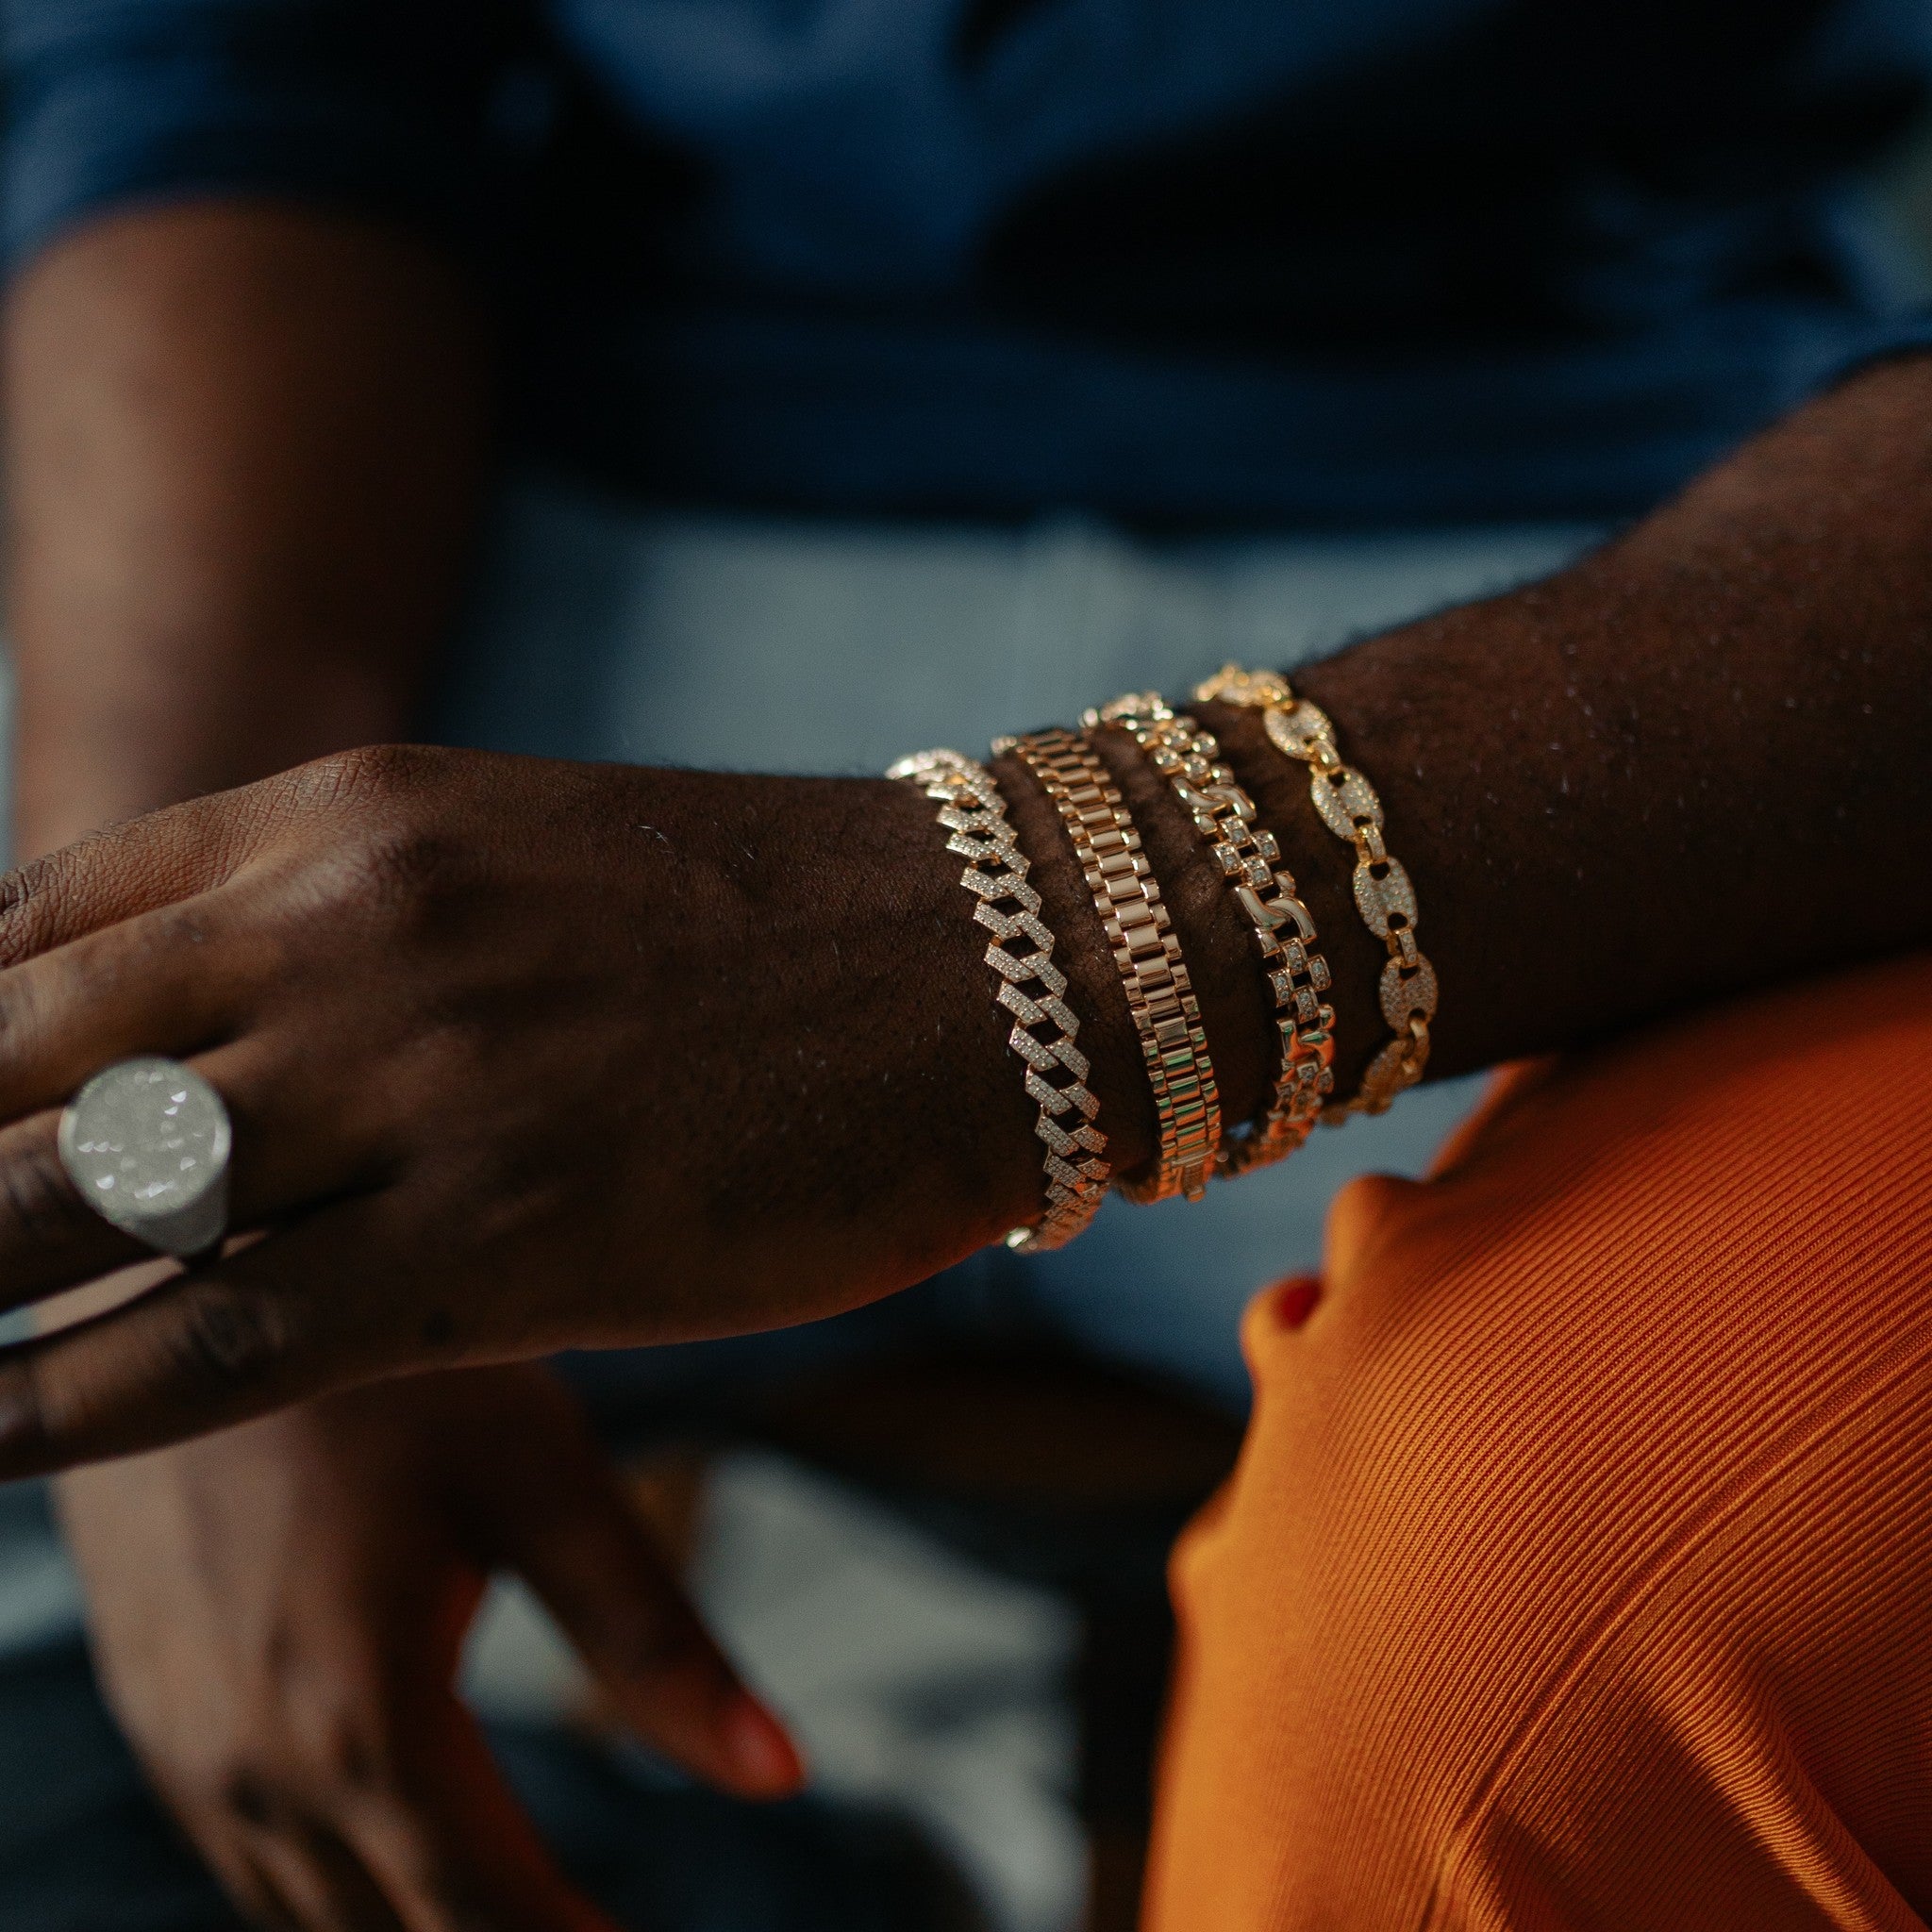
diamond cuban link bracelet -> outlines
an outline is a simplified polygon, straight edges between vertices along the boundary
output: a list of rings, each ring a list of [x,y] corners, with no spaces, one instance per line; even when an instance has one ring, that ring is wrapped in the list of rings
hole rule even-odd
[[[1112,1171],[1102,1158],[1107,1139],[1094,1124],[1099,1105],[1086,1087],[1090,1062],[1074,1044],[1080,1023],[1062,999],[1068,982],[1051,961],[1056,939],[1040,918],[1041,900],[1026,881],[1030,863],[1021,852],[995,781],[986,768],[952,750],[928,750],[901,758],[889,768],[888,777],[914,781],[940,806],[939,822],[948,832],[946,849],[968,860],[960,883],[976,900],[973,918],[994,935],[984,958],[998,976],[996,1000],[1015,1020],[1007,1043],[1025,1063],[1024,1090],[1040,1108],[1034,1134],[1045,1144],[1046,1213],[1036,1226],[1012,1229],[1006,1245],[1019,1252],[1044,1252],[1063,1246],[1088,1226],[1105,1196]],[[1014,953],[1009,941],[1025,941],[1032,950]]]
[[[1285,755],[1310,766],[1309,790],[1315,808],[1332,833],[1355,846],[1354,897],[1363,922],[1384,943],[1390,955],[1379,981],[1379,1007],[1394,1037],[1383,1045],[1367,1070],[1355,1098],[1329,1108],[1324,1118],[1339,1122],[1354,1113],[1383,1113],[1398,1094],[1420,1080],[1426,1065],[1438,996],[1437,973],[1416,944],[1418,910],[1413,888],[1405,869],[1385,848],[1380,800],[1365,775],[1341,759],[1332,723],[1319,708],[1295,696],[1286,679],[1272,672],[1249,673],[1229,665],[1195,689],[1195,700],[1260,709],[1268,739]]]
[[[1255,825],[1257,808],[1231,771],[1218,761],[1219,742],[1191,718],[1174,711],[1157,692],[1127,694],[1083,717],[1084,725],[1118,729],[1131,736],[1158,773],[1164,776],[1220,866],[1225,884],[1250,923],[1267,974],[1279,1039],[1279,1061],[1271,1091],[1246,1131],[1231,1131],[1220,1149],[1217,1165],[1224,1176],[1232,1177],[1281,1159],[1304,1144],[1333,1088],[1334,1012],[1319,996],[1330,987],[1330,970],[1315,946],[1317,930],[1291,874],[1282,865],[1274,835]]]
[[[1220,1138],[1219,1096],[1194,992],[1169,914],[1120,792],[1082,735],[1054,729],[993,741],[994,753],[1011,751],[1024,761],[1060,812],[1121,973],[1148,1073],[1158,1123],[1159,1151],[1153,1174],[1145,1180],[1116,1182],[1128,1200],[1145,1204],[1180,1192],[1194,1201],[1203,1197]]]

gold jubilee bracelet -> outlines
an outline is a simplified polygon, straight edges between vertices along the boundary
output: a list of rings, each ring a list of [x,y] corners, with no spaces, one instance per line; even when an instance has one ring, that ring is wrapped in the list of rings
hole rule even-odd
[[[1056,939],[1040,918],[1040,895],[1025,882],[1030,864],[1019,848],[995,780],[984,767],[954,751],[933,749],[902,758],[888,769],[888,777],[916,781],[940,807],[938,820],[949,834],[945,848],[968,860],[960,884],[976,898],[974,918],[994,935],[984,958],[998,976],[996,1000],[1015,1020],[1007,1043],[1025,1063],[1024,1089],[1040,1108],[1034,1133],[1045,1145],[1046,1213],[1037,1226],[1012,1229],[1006,1245],[1019,1252],[1043,1252],[1063,1246],[1087,1227],[1104,1199],[1112,1173],[1103,1155],[1108,1140],[1094,1124],[1099,1105],[1088,1090],[1089,1061],[1075,1044],[1079,1020],[1064,1003],[1065,976],[1051,963]],[[1012,951],[1013,941],[1025,941],[1027,951]]]
[[[1196,720],[1174,711],[1157,692],[1126,694],[1082,718],[1089,729],[1104,725],[1128,733],[1170,786],[1220,866],[1228,890],[1250,923],[1267,974],[1279,1040],[1279,1059],[1271,1090],[1255,1120],[1241,1132],[1231,1132],[1221,1147],[1217,1164],[1224,1176],[1232,1177],[1284,1158],[1304,1144],[1333,1088],[1334,1014],[1319,996],[1330,987],[1329,968],[1316,946],[1317,930],[1272,833],[1256,825],[1257,808],[1229,768],[1218,761],[1220,744]]]
[[[1141,841],[1116,787],[1083,735],[1057,729],[993,741],[994,754],[1011,751],[1024,762],[1057,807],[1074,848],[1123,978],[1152,1088],[1159,1129],[1158,1158],[1149,1179],[1116,1183],[1127,1199],[1143,1204],[1179,1193],[1198,1201],[1212,1170],[1220,1136],[1219,1096],[1191,978],[1159,889],[1141,848]]]
[[[1309,788],[1314,808],[1331,831],[1355,846],[1354,897],[1362,921],[1384,943],[1390,955],[1379,982],[1380,1009],[1394,1037],[1378,1051],[1353,1100],[1330,1107],[1324,1118],[1340,1121],[1355,1113],[1383,1113],[1398,1094],[1420,1080],[1426,1065],[1438,996],[1437,973],[1416,944],[1418,911],[1413,887],[1404,867],[1385,849],[1382,805],[1365,775],[1341,759],[1331,721],[1316,705],[1296,698],[1286,679],[1272,672],[1247,673],[1231,664],[1195,689],[1195,700],[1261,709],[1268,739],[1284,754],[1310,766]]]

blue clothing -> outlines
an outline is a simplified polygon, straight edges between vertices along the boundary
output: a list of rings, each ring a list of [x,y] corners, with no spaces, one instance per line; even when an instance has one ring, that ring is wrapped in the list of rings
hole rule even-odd
[[[15,261],[62,226],[131,199],[227,191],[298,194],[418,225],[467,253],[501,291],[516,337],[520,433],[527,443],[664,499],[864,512],[1023,515],[1056,507],[1225,525],[1617,515],[1638,509],[1850,361],[1932,335],[1896,310],[1857,207],[1857,176],[1915,116],[1932,73],[1932,10],[1921,0],[8,0],[4,241]]]

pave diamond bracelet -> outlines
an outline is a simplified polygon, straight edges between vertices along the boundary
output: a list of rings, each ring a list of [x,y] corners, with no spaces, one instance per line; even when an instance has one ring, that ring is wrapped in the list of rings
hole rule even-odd
[[[1219,762],[1219,743],[1196,720],[1174,710],[1157,692],[1127,694],[1083,717],[1086,726],[1117,728],[1133,738],[1155,770],[1165,778],[1220,866],[1227,888],[1252,926],[1274,1003],[1280,1053],[1272,1087],[1252,1123],[1226,1135],[1216,1162],[1222,1175],[1232,1177],[1284,1158],[1304,1144],[1333,1088],[1334,1014],[1319,996],[1330,987],[1329,968],[1316,949],[1316,928],[1272,833],[1256,825],[1257,808],[1229,768]]]
[[[1074,849],[1123,979],[1152,1089],[1159,1132],[1158,1155],[1151,1176],[1115,1183],[1129,1200],[1145,1204],[1178,1192],[1198,1201],[1212,1171],[1220,1135],[1219,1095],[1191,977],[1166,907],[1121,794],[1083,735],[1054,729],[993,741],[995,754],[1010,751],[1023,759],[1058,808]]]
[[[1024,1090],[1040,1108],[1034,1134],[1045,1144],[1046,1214],[1036,1226],[1016,1228],[1006,1236],[1007,1246],[1020,1252],[1043,1252],[1063,1246],[1088,1226],[1105,1196],[1112,1173],[1103,1155],[1107,1139],[1094,1124],[1099,1106],[1086,1086],[1090,1062],[1074,1044],[1080,1023],[1064,1002],[1066,978],[1052,963],[1055,937],[1040,918],[1041,900],[1026,880],[1030,864],[1020,850],[996,782],[985,767],[951,750],[929,750],[902,758],[889,768],[888,777],[914,781],[940,806],[939,822],[948,833],[945,849],[968,860],[960,883],[976,900],[973,918],[993,934],[984,958],[998,976],[996,1001],[1014,1017],[1007,1045],[1024,1062]]]
[[[1309,766],[1309,792],[1318,814],[1333,833],[1355,847],[1354,899],[1363,922],[1385,945],[1389,956],[1378,983],[1381,1011],[1393,1035],[1372,1060],[1354,1099],[1328,1107],[1323,1118],[1339,1122],[1355,1113],[1383,1113],[1398,1094],[1420,1080],[1426,1065],[1438,996],[1437,973],[1416,944],[1418,911],[1414,890],[1405,869],[1385,848],[1381,802],[1365,775],[1341,759],[1332,723],[1317,706],[1295,697],[1287,680],[1273,672],[1247,673],[1231,664],[1195,689],[1195,700],[1260,709],[1269,741],[1287,756]]]

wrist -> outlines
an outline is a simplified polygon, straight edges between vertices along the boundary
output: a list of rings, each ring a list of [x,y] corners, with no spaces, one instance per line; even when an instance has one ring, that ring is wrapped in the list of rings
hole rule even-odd
[[[1327,1008],[1309,1005],[1329,984],[1302,908],[1290,898],[1310,951],[1283,947],[1274,931],[1286,914],[1229,874],[1229,855],[1251,854],[1242,865],[1276,864],[1275,841],[1203,830],[1202,806],[1176,775],[1194,727],[1156,705],[1143,731],[1125,700],[1081,736],[1054,731],[999,744],[991,773],[949,754],[924,754],[895,769],[938,812],[974,902],[971,925],[994,936],[978,943],[997,1021],[985,1044],[1004,1030],[1026,1098],[1040,1108],[1031,1130],[1045,1151],[1027,1213],[1011,1224],[1033,1230],[1024,1246],[1057,1247],[1078,1233],[1109,1184],[1140,1202],[1198,1192],[1208,1172],[1234,1175],[1291,1150],[1313,1123],[1333,1049]],[[1268,892],[1295,893],[1295,880],[1278,872]],[[1229,792],[1243,822],[1254,807]]]
[[[1376,1111],[1426,1063],[1427,1033],[1397,1049],[1386,1036],[1394,935],[1384,939],[1383,908],[1360,903],[1362,868],[1384,856],[1374,825],[1347,839],[1354,854],[1312,884],[1339,828],[1332,809],[1317,812],[1307,776],[1297,789],[1283,780],[1302,769],[1270,744],[1255,709],[1209,706],[1241,753],[1150,698],[1124,698],[1089,716],[1084,735],[1053,732],[1019,741],[997,765],[1008,839],[1018,835],[1047,931],[1017,938],[1021,953],[989,958],[1011,980],[1030,943],[1047,944],[1079,1030],[1078,1055],[1066,1063],[1105,1145],[1089,1147],[1088,1185],[1112,1183],[1139,1201],[1198,1189],[1202,1147],[1217,1148],[1213,1169],[1230,1179],[1297,1148],[1322,1105]],[[1058,1191],[1080,1186],[1061,1163],[1082,1159],[1062,1144],[1076,1116],[1036,1087],[1064,1085],[1057,1042],[1074,1032],[1074,1019],[1028,1007],[1061,988],[998,987],[1000,1002],[1018,991],[1028,1091],[1043,1108],[1036,1131],[1048,1144],[1049,1246],[1078,1231]],[[947,818],[968,839],[969,880],[989,903],[976,917],[1009,920],[1028,903],[999,887],[1006,864],[970,847],[991,832]],[[1360,1007],[1342,1024],[1324,947],[1360,970]],[[1276,825],[1266,823],[1232,771],[1205,775],[1238,756],[1258,772]],[[1342,941],[1332,946],[1311,925],[1311,898]],[[1403,931],[1401,959],[1426,974],[1411,935]],[[1403,883],[1393,854],[1370,876]],[[1308,858],[1308,884],[1288,871]],[[1330,1084],[1338,1040],[1342,1080]],[[1357,776],[1365,810],[1375,803]]]

